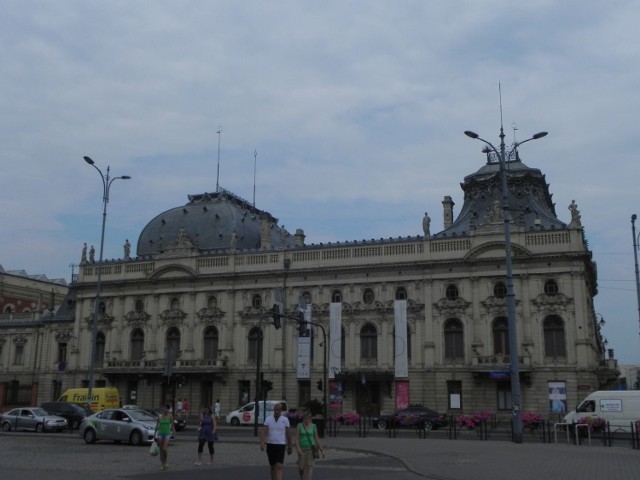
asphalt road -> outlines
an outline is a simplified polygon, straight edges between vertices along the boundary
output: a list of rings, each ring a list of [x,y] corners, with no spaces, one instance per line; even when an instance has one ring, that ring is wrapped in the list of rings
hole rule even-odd
[[[195,431],[187,430],[180,432],[168,451],[170,468],[161,472],[158,457],[150,457],[147,446],[143,447],[105,442],[88,445],[75,434],[39,434],[15,432],[0,433],[0,454],[1,476],[3,480],[42,480],[93,480],[120,479],[143,480],[149,478],[183,479],[186,475],[191,479],[232,478],[236,480],[253,480],[257,478],[269,478],[269,469],[265,453],[260,451],[257,441],[252,435],[252,431],[242,427],[221,432],[222,441],[215,445],[214,465],[196,466],[197,445]],[[394,458],[357,451],[327,448],[327,457],[317,462],[314,475],[315,480],[342,478],[376,480],[388,479],[390,475],[399,480],[411,480],[422,478],[407,471],[401,462]],[[285,458],[285,479],[298,479],[295,454]],[[205,447],[204,459],[208,461],[208,454]]]

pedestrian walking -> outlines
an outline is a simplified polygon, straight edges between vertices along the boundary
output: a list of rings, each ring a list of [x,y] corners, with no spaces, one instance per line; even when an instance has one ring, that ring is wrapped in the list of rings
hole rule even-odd
[[[173,416],[170,412],[170,405],[167,404],[163,409],[161,414],[158,418],[155,428],[159,450],[159,454],[161,466],[161,470],[166,470],[169,466],[167,462],[169,441],[171,437],[175,438],[176,433],[175,429]]]
[[[221,408],[220,401],[221,400],[217,399],[214,405],[214,411],[216,419],[220,419],[221,412]]]
[[[282,404],[278,403],[274,405],[273,414],[266,418],[260,436],[260,447],[262,451],[266,451],[270,467],[271,480],[282,480],[283,476],[283,464],[286,450],[287,454],[291,456],[292,450],[290,427],[289,419],[282,414]]]
[[[183,407],[186,420],[187,419],[188,419],[190,408],[190,404],[186,398],[183,401]]]
[[[179,416],[183,415],[184,407],[182,400],[180,399],[179,398],[176,404],[176,414]]]
[[[194,465],[200,466],[202,463],[202,456],[205,443],[207,444],[209,453],[209,464],[213,466],[214,450],[214,443],[217,433],[217,423],[214,415],[213,415],[210,407],[204,407],[201,415],[198,430],[198,450],[197,452],[198,458]]]
[[[295,441],[296,448],[298,455],[298,460],[297,464],[301,480],[312,480],[313,469],[316,457],[321,453],[324,457],[324,451],[319,439],[316,425],[312,423],[312,416],[310,412],[306,412],[303,416],[303,421],[297,425],[297,435]]]

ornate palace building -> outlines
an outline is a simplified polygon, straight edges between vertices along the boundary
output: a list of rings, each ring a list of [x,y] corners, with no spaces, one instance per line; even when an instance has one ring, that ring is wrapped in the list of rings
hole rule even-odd
[[[262,352],[261,371],[271,399],[285,399],[294,407],[327,395],[330,409],[366,413],[391,412],[404,404],[421,404],[447,414],[488,410],[510,416],[511,400],[505,270],[505,242],[499,164],[489,155],[484,166],[463,180],[464,202],[456,217],[451,196],[443,198],[443,229],[432,232],[432,221],[425,213],[420,236],[306,245],[303,229],[288,233],[275,217],[226,190],[189,196],[186,204],[158,214],[141,232],[133,255],[125,245],[125,258],[103,262],[96,348],[96,385],[117,386],[123,402],[152,408],[171,398],[188,399],[194,409],[219,399],[225,412],[255,397],[257,357]],[[511,232],[522,409],[553,415],[593,390],[606,388],[619,374],[612,350],[606,353],[592,302],[597,290],[597,272],[575,202],[568,209],[566,222],[557,215],[546,180],[539,170],[524,165],[517,154],[507,165],[511,203]],[[95,261],[84,260],[64,302],[52,317],[36,327],[0,325],[0,383],[17,382],[31,386],[39,402],[54,399],[62,390],[87,384],[91,347],[91,326],[99,267]],[[278,330],[266,312],[276,304],[294,318],[302,307],[308,320],[316,324],[301,333],[295,321],[285,319]],[[25,361],[15,363],[16,335],[20,337]]]

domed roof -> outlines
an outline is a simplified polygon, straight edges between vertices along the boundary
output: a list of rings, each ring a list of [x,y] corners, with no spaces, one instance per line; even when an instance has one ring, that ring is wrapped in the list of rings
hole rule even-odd
[[[464,192],[464,203],[459,215],[449,228],[434,235],[435,238],[468,234],[469,232],[498,231],[504,227],[502,208],[502,187],[499,162],[488,154],[486,164],[473,174],[466,176],[461,186]],[[515,159],[505,162],[509,188],[509,199],[512,222],[528,230],[560,229],[568,227],[556,215],[554,203],[544,176],[539,169],[531,168],[524,164],[516,151]]]
[[[240,250],[266,248],[278,248],[285,244],[290,247],[293,243],[292,235],[277,225],[278,220],[267,212],[258,209],[238,196],[222,189],[221,191],[188,196],[189,202],[185,205],[165,211],[150,221],[141,232],[137,244],[137,256],[149,256],[173,254],[190,254],[205,253],[226,250]]]

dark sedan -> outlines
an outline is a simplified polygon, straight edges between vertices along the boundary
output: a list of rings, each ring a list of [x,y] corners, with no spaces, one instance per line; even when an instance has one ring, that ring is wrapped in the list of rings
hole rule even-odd
[[[434,430],[445,426],[449,423],[447,416],[427,408],[419,406],[412,406],[400,410],[391,415],[382,415],[372,418],[372,425],[382,430],[389,428],[423,428],[427,431]]]

